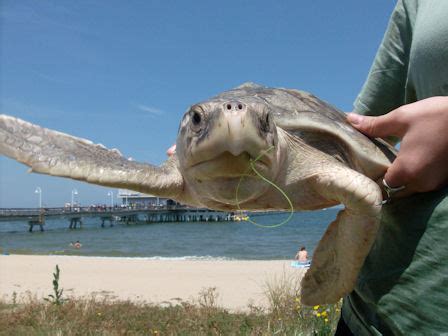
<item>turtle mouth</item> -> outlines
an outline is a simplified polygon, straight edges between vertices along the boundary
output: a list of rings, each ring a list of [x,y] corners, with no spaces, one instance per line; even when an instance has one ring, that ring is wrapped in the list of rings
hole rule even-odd
[[[194,175],[203,179],[213,179],[219,177],[227,177],[229,178],[240,177],[244,175],[249,176],[255,175],[254,168],[258,171],[261,171],[265,173],[269,170],[272,161],[269,155],[262,155],[254,156],[247,152],[243,152],[240,154],[235,156],[229,152],[224,152],[206,160],[191,165],[190,168]]]
[[[228,152],[223,152],[214,157],[197,163],[186,171],[185,177],[189,180],[197,195],[203,199],[205,203],[211,202],[221,204],[226,204],[232,208],[236,208],[238,204],[241,204],[252,200],[265,192],[271,185],[266,183],[266,179],[271,181],[275,179],[275,165],[271,164],[269,159],[270,155],[255,156],[251,155],[247,152],[243,152],[236,156]]]

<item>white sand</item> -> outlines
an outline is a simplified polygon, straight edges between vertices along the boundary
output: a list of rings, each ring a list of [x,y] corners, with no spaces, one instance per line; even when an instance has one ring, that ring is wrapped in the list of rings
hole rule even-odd
[[[159,303],[177,298],[185,300],[193,300],[198,298],[198,293],[205,288],[216,287],[218,294],[218,304],[227,308],[238,310],[247,308],[248,303],[265,306],[268,304],[264,294],[266,283],[280,278],[285,275],[303,277],[304,269],[295,269],[290,266],[291,261],[234,261],[154,260],[141,258],[108,258],[64,256],[0,255],[0,298],[11,300],[15,291],[20,299],[27,296],[27,292],[40,298],[52,293],[52,279],[56,264],[61,268],[60,287],[64,289],[64,295],[77,297],[93,295],[105,296],[118,299]]]

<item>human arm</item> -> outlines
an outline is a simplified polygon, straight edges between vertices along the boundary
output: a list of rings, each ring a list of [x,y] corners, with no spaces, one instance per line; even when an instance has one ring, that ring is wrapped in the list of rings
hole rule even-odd
[[[407,187],[396,196],[406,196],[418,192],[426,192],[438,189],[448,184],[448,97],[433,97],[402,106],[382,116],[376,117],[370,117],[353,114],[348,114],[348,121],[356,128],[370,137],[382,137],[395,136],[401,139],[401,145],[396,159],[387,171],[384,177],[390,187],[406,186]]]

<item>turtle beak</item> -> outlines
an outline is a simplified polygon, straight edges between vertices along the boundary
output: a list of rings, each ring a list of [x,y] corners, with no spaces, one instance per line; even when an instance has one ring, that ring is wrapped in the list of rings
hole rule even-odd
[[[219,104],[215,105],[215,109],[208,121],[207,134],[198,139],[194,146],[190,149],[193,157],[200,158],[202,162],[207,160],[211,160],[225,153],[229,153],[235,157],[243,156],[253,159],[258,158],[259,162],[269,165],[273,159],[272,155],[260,155],[269,151],[276,144],[276,129],[269,112],[263,106],[247,105],[239,101],[230,101],[222,103],[222,100]]]
[[[224,104],[221,116],[222,123],[219,124],[223,128],[219,132],[227,132],[227,140],[224,144],[224,148],[228,150],[232,155],[237,156],[245,152],[249,152],[248,149],[263,147],[263,139],[259,139],[257,135],[254,139],[253,136],[257,133],[254,126],[250,121],[250,116],[246,106],[241,103],[236,102],[228,103]],[[252,157],[254,153],[249,153]]]
[[[232,155],[237,156],[246,152],[253,158],[258,157],[260,153],[267,150],[274,145],[274,138],[270,135],[276,130],[271,121],[268,111],[261,110],[237,101],[233,101],[223,104],[222,111],[220,115],[221,123],[220,122],[221,131],[228,134],[222,138],[228,140],[223,144],[223,148],[228,150]]]

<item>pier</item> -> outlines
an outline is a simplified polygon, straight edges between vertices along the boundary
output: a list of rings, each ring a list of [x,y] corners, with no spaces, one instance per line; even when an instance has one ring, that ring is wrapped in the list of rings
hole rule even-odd
[[[33,231],[34,226],[39,226],[40,230],[44,232],[44,227],[46,223],[46,219],[53,218],[59,218],[66,219],[68,224],[68,229],[73,229],[82,228],[84,218],[98,218],[100,227],[105,227],[107,223],[110,227],[117,223],[128,225],[142,223],[175,222],[197,222],[220,221],[231,221],[233,218],[231,213],[211,210],[203,208],[194,208],[176,205],[165,205],[161,206],[154,206],[142,208],[112,207],[88,207],[58,208],[4,208],[0,209],[0,222],[10,221],[16,221],[27,222],[29,226],[29,232]]]

